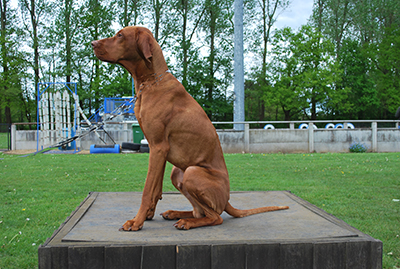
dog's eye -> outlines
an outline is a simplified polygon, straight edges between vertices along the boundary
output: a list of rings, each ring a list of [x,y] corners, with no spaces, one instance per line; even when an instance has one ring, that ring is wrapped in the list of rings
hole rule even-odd
[[[116,36],[121,37],[123,36],[121,33],[117,33],[119,34]]]

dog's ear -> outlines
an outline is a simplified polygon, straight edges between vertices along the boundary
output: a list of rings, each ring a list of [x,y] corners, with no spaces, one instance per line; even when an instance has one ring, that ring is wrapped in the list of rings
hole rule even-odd
[[[137,41],[138,49],[140,55],[144,60],[146,65],[150,70],[152,67],[153,47],[152,43],[153,39],[153,38],[150,33],[145,32],[141,31],[143,32],[138,33]]]

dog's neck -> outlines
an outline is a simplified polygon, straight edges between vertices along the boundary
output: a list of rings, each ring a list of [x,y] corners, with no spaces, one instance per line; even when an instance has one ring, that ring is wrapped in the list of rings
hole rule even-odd
[[[145,63],[143,59],[138,62],[134,61],[121,61],[120,64],[130,73],[134,80],[136,95],[138,92],[141,84],[156,77],[156,76],[166,72],[169,70],[162,53],[160,48],[159,53],[155,52],[152,58],[152,67],[148,68]]]
[[[148,75],[143,76],[141,79],[142,82],[143,83],[139,84],[138,88],[135,88],[137,98],[146,87],[149,87],[155,84],[157,84],[162,80],[163,80],[165,74],[170,73],[170,70],[168,69],[165,71],[160,73],[156,73]]]

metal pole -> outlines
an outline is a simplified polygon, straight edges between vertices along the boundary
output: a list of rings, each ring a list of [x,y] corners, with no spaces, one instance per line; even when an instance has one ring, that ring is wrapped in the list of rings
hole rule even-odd
[[[234,89],[235,93],[234,106],[234,122],[241,122],[245,121],[244,106],[244,71],[243,48],[243,0],[235,0],[234,3]],[[234,124],[234,130],[244,130],[244,124]]]

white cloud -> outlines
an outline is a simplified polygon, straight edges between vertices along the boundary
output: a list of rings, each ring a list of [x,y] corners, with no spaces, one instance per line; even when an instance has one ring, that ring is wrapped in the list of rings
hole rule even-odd
[[[280,14],[274,26],[279,29],[286,27],[290,27],[296,31],[302,25],[306,24],[312,13],[312,11],[314,0],[293,0],[290,4],[289,8],[284,11],[284,12]]]

